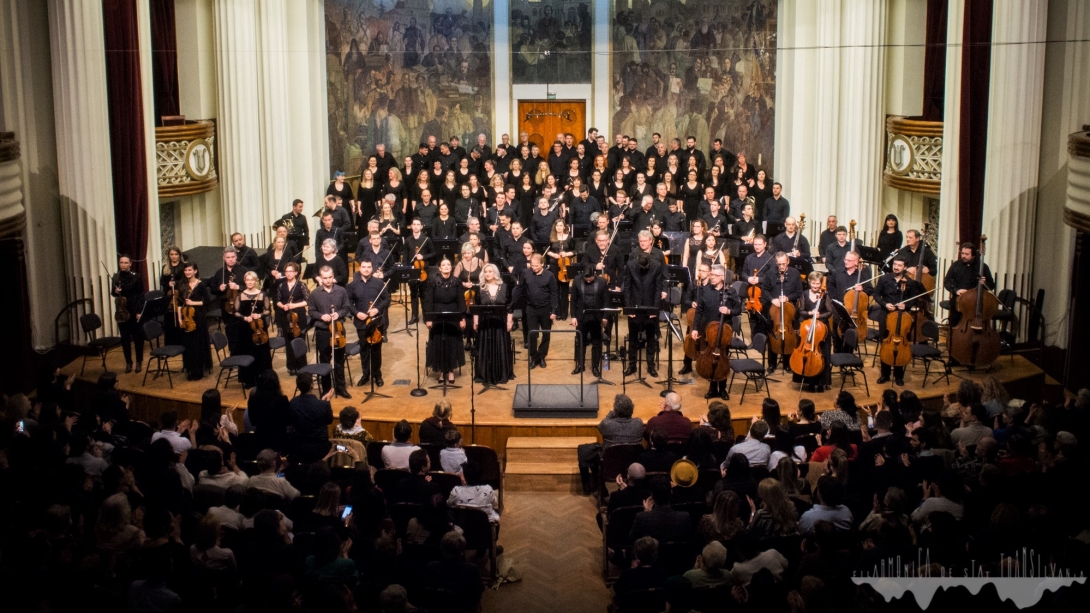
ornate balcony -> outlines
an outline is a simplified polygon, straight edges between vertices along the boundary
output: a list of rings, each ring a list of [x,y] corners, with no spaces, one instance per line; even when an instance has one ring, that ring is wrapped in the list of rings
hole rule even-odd
[[[1064,219],[1065,223],[1084,233],[1090,233],[1090,126],[1083,126],[1083,131],[1074,133],[1069,136],[1068,151],[1067,196],[1064,213]]]
[[[943,123],[896,116],[891,116],[886,119],[887,137],[886,162],[883,177],[885,183],[896,189],[934,195],[939,194],[942,174],[942,147]]]
[[[216,188],[218,184],[215,160],[215,124],[209,120],[186,121],[183,125],[156,127],[156,152],[158,191],[160,198],[192,195],[207,192]]]

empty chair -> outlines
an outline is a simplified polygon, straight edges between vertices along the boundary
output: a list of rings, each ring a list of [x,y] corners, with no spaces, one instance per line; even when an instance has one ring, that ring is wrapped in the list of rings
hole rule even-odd
[[[480,554],[487,555],[490,569],[490,577],[494,580],[498,575],[498,570],[496,562],[496,526],[489,521],[488,514],[479,508],[463,507],[453,507],[452,512],[452,522],[462,528],[464,537],[466,541],[466,550],[476,551]]]
[[[480,476],[482,483],[490,486],[497,492],[499,503],[499,510],[503,510],[503,496],[504,492],[503,477],[504,472],[497,454],[492,448],[482,445],[465,445],[463,449],[468,461],[476,462],[482,471]]]
[[[843,391],[847,376],[852,376],[854,385],[856,383],[855,374],[859,373],[863,376],[866,392],[869,397],[869,384],[864,368],[864,364],[858,353],[859,349],[858,342],[858,329],[850,328],[844,332],[843,341],[844,351],[831,353],[830,360],[830,365],[838,368],[842,379],[840,391]]]
[[[945,378],[948,385],[951,370],[948,362],[943,359],[942,351],[939,347],[939,325],[934,321],[925,321],[922,326],[922,338],[910,346],[913,360],[920,360],[924,362],[925,373],[922,385],[926,385],[932,363],[937,362],[943,365],[943,374],[937,377],[935,381]]]
[[[87,313],[79,317],[79,323],[84,335],[87,346],[99,354],[104,372],[109,372],[106,363],[106,355],[109,350],[120,346],[122,342],[120,336],[106,336],[98,337],[98,331],[104,326],[101,319],[96,313]],[[82,375],[85,368],[88,355],[84,355],[80,373]]]
[[[227,376],[223,383],[225,390],[228,385],[233,375],[237,378],[237,373],[238,369],[252,365],[255,357],[246,355],[229,355],[228,341],[223,332],[216,330],[211,333],[211,341],[216,352],[220,367],[216,385],[218,387],[221,379],[226,371]],[[246,397],[246,387],[240,382],[244,398]]]
[[[153,371],[151,367],[152,360],[156,360],[155,378],[166,372],[171,387],[173,388],[169,359],[183,356],[185,349],[183,345],[163,345],[163,328],[159,322],[153,319],[144,323],[143,328],[144,335],[151,348],[143,382],[145,385],[148,374]]]
[[[730,369],[732,373],[728,389],[732,387],[735,378],[739,373],[745,377],[740,403],[743,402],[748,383],[752,380],[755,386],[755,390],[759,392],[760,386],[759,381],[763,381],[766,392],[766,396],[770,397],[766,375],[765,361],[765,346],[767,339],[766,335],[762,333],[753,334],[752,344],[748,348],[758,352],[761,356],[761,362],[750,358],[733,359],[730,363]]]

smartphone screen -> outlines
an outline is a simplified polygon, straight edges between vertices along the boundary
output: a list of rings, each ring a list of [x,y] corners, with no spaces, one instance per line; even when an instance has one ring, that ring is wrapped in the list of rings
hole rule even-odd
[[[351,515],[353,507],[351,505],[347,505],[344,509],[344,510],[341,517],[343,521],[347,521],[348,517]]]
[[[285,477],[285,473],[281,472],[277,474],[278,479],[279,478],[283,478]]]
[[[25,420],[21,420],[17,422],[16,431],[19,435],[25,433]]]
[[[346,447],[342,445],[336,445],[336,450],[343,453],[348,451],[347,447]]]

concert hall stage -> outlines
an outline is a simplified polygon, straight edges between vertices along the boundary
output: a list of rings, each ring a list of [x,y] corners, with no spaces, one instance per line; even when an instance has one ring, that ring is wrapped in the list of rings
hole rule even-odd
[[[401,308],[391,307],[390,341],[383,346],[384,387],[375,389],[392,397],[362,402],[370,386],[348,388],[352,400],[333,398],[334,414],[346,406],[356,406],[363,416],[363,426],[378,439],[391,439],[393,424],[404,418],[415,426],[431,414],[435,402],[443,396],[434,378],[421,378],[428,395],[413,398],[409,392],[417,386],[417,360],[414,343],[419,343],[422,369],[427,330],[422,324],[418,333],[393,332],[405,326]],[[475,384],[476,443],[491,446],[502,454],[509,436],[595,436],[597,422],[609,412],[614,395],[622,392],[621,364],[615,360],[602,377],[616,385],[599,385],[597,418],[516,418],[513,409],[517,385],[527,383],[526,352],[521,346],[521,331],[514,331],[517,347],[515,369],[516,379],[503,386],[506,390],[491,389],[481,394],[481,384]],[[165,375],[141,385],[145,373],[125,375],[121,350],[113,350],[107,359],[110,370],[119,374],[119,388],[133,397],[130,407],[133,419],[155,420],[162,411],[175,409],[183,419],[198,416],[202,392],[215,385],[218,363],[212,375],[195,382],[187,382],[183,373],[175,372],[172,390]],[[1002,356],[991,369],[1014,397],[1039,396],[1046,379],[1045,372],[1022,356]],[[936,379],[935,370],[942,367],[935,365],[926,385],[922,385],[924,370],[922,363],[908,368],[903,389],[915,390],[925,404],[941,405],[944,394],[955,392],[962,377],[980,382],[987,372],[955,368],[948,381]],[[533,369],[531,384],[565,384],[577,387],[580,378],[569,374],[573,368],[572,341],[553,342],[546,369]],[[653,384],[667,375],[665,346],[660,354],[659,378],[644,375],[652,387],[629,383],[624,389],[636,405],[635,415],[647,420],[659,411],[661,385]],[[741,402],[743,380],[740,376],[730,390],[729,406],[735,419],[735,433],[745,433],[749,418],[759,414],[765,391],[755,392],[751,382]],[[470,442],[470,363],[468,359],[455,384],[462,387],[445,392],[453,405],[453,420]],[[682,397],[684,414],[695,422],[707,409],[707,381],[683,377],[690,382],[673,387]],[[878,405],[884,387],[875,384],[880,370],[866,357],[870,396],[865,393],[861,376],[853,386],[850,376],[844,389],[852,393],[861,407]],[[770,387],[771,396],[779,401],[784,416],[795,411],[801,393],[789,376],[778,370]],[[221,392],[225,408],[231,409],[240,426],[246,404],[240,385],[235,380]],[[834,370],[832,391],[801,394],[816,403],[818,412],[831,409],[840,384],[840,377]],[[86,372],[78,378],[77,394],[87,393],[102,371],[98,356],[88,358]],[[295,381],[287,375],[283,351],[277,350],[273,366],[281,376],[283,390],[290,398]],[[675,372],[681,368],[682,344],[674,342]],[[353,382],[361,376],[359,358],[350,358]],[[64,373],[79,373],[82,357],[64,367]],[[176,370],[181,368],[181,358],[171,361]],[[588,368],[583,382],[594,381]],[[355,340],[355,331],[349,326],[349,341]],[[567,323],[557,322],[556,327],[571,328]],[[309,363],[315,361],[313,350],[308,356]]]

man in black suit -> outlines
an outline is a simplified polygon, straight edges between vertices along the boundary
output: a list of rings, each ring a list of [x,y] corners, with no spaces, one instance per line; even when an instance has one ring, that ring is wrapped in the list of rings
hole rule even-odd
[[[651,496],[643,501],[645,510],[635,516],[629,537],[633,541],[644,536],[650,536],[656,539],[661,543],[670,542],[684,542],[690,538],[692,530],[690,517],[688,513],[680,511],[674,511],[669,504],[671,493],[669,482],[663,479],[656,479],[651,482]]]
[[[409,459],[410,476],[399,481],[390,497],[392,503],[410,503],[427,504],[433,495],[442,493],[437,484],[431,481],[427,474],[430,469],[430,459],[426,450],[422,449],[417,449],[410,454]]]

